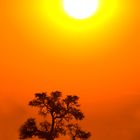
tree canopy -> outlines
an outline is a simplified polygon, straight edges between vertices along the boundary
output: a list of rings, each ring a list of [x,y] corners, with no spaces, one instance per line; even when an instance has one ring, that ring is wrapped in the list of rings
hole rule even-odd
[[[78,123],[79,121],[84,119],[84,115],[82,111],[80,110],[79,97],[75,95],[67,95],[64,99],[62,96],[61,92],[57,91],[53,92],[49,93],[51,94],[43,93],[37,93],[35,94],[35,98],[29,102],[30,106],[38,108],[38,114],[44,118],[43,122],[37,122],[35,118],[28,118],[20,128],[20,139],[25,139],[30,138],[37,137],[40,139],[49,140],[53,140],[60,137],[61,136],[69,135],[70,136],[72,140],[80,139],[85,140],[89,138],[91,134],[90,133],[85,131],[80,127]]]

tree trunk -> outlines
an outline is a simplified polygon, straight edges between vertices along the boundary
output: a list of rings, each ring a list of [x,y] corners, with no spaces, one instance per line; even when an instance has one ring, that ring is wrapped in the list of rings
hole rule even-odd
[[[54,132],[55,119],[53,113],[51,113],[52,119],[52,121],[50,133],[50,139],[48,140],[54,140],[53,132]]]

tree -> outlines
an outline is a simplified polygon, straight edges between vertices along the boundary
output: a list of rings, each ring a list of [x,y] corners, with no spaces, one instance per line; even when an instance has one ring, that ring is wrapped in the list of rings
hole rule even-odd
[[[66,98],[62,98],[62,96],[61,92],[57,91],[50,93],[50,96],[46,93],[37,93],[35,94],[35,98],[29,102],[30,106],[38,108],[38,114],[43,117],[44,117],[44,121],[39,123],[38,124],[35,118],[29,118],[20,128],[20,139],[25,139],[30,138],[37,137],[40,139],[49,140],[53,140],[59,137],[60,136],[70,135],[72,139],[73,140],[80,139],[85,140],[89,138],[91,133],[83,131],[77,122],[84,119],[84,115],[82,111],[81,113],[79,102],[78,104],[79,97],[70,95],[66,96]]]

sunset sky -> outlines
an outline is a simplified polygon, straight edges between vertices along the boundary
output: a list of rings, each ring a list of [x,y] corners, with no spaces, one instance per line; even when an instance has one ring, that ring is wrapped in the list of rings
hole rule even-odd
[[[92,134],[91,140],[140,140],[140,52],[140,0],[98,0],[99,5],[96,12],[89,18],[81,20],[69,16],[64,9],[63,4],[63,0],[1,0],[0,3],[0,96],[0,140],[18,140],[18,131],[20,126],[28,117],[32,116],[30,112],[30,107],[28,107],[28,101],[33,98],[34,93],[39,92],[59,90],[62,91],[64,96],[68,94],[77,94],[80,98],[81,108],[85,114],[86,118],[83,122],[85,129],[89,130]]]

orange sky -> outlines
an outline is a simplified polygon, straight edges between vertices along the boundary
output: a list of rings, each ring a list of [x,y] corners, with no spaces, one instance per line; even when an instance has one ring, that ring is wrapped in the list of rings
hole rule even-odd
[[[140,47],[140,2],[137,0],[107,0],[102,3],[103,10],[96,15],[93,19],[86,22],[73,21],[57,12],[56,5],[59,0],[56,0],[55,6],[50,7],[48,11],[45,9],[44,0],[5,0],[0,2],[0,95],[0,140],[18,140],[18,129],[28,115],[30,110],[27,105],[29,100],[33,97],[33,94],[37,92],[57,90],[64,92],[64,94],[75,94],[79,95],[82,108],[86,115],[85,126],[93,133],[91,139],[102,140],[139,140],[140,136],[139,132],[140,128]]]

